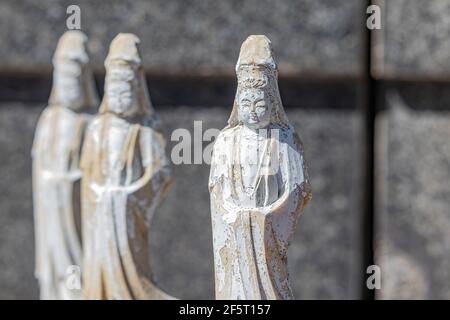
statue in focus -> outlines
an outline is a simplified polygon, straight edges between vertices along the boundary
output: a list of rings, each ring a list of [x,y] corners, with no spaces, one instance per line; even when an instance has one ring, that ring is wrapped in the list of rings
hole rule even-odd
[[[311,198],[310,186],[301,141],[288,121],[282,105],[277,82],[277,66],[274,59],[270,41],[264,36],[249,36],[242,46],[236,68],[238,83],[233,109],[227,125],[218,136],[214,145],[209,183],[211,199],[216,297],[218,299],[293,299],[288,277],[287,262],[287,253],[290,239],[294,231],[299,216]]]
[[[68,31],[59,40],[53,60],[53,85],[48,105],[41,115],[37,125],[32,151],[33,165],[33,192],[35,227],[36,266],[35,274],[39,282],[41,299],[76,299],[80,297],[81,290],[67,286],[66,280],[70,266],[81,267],[82,259],[80,236],[80,184],[81,174],[79,163],[84,132],[92,113],[99,107],[92,74],[88,67],[87,38],[81,31]]]
[[[144,71],[139,51],[139,40],[134,34],[120,34],[112,41],[106,61],[105,94],[97,117],[93,120],[88,128],[84,144],[81,165],[83,173],[82,186],[82,219],[84,263],[83,274],[83,299],[172,299],[153,283],[148,246],[150,223],[156,209],[161,202],[170,182],[169,166],[165,153],[165,140],[159,129],[158,120],[149,98]]]

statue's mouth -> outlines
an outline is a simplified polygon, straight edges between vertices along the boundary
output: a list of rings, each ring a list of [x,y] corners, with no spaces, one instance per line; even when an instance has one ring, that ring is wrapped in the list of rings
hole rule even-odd
[[[254,124],[259,122],[259,120],[256,116],[252,116],[250,117],[248,122],[251,124]]]

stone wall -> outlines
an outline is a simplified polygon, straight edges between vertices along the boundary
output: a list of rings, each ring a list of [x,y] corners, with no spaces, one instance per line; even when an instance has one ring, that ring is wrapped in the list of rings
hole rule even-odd
[[[66,9],[69,5],[78,4],[81,10],[81,27],[90,37],[90,46],[95,66],[101,69],[111,40],[118,32],[132,32],[139,36],[142,41],[144,63],[149,71],[162,73],[179,72],[212,73],[221,72],[232,74],[241,43],[251,34],[266,34],[273,42],[276,47],[284,47],[278,53],[281,69],[295,74],[342,75],[354,75],[361,72],[362,48],[361,38],[363,21],[363,4],[360,0],[291,1],[249,0],[245,1],[231,0],[217,2],[197,0],[168,2],[163,0],[144,0],[124,1],[118,0],[96,1],[81,0],[45,1],[20,0],[15,1],[1,0],[0,24],[3,34],[0,54],[3,58],[0,65],[9,69],[50,69],[52,52],[59,37],[66,29]]]
[[[301,218],[289,252],[290,274],[295,296],[300,299],[425,298],[450,298],[449,279],[450,243],[447,231],[450,223],[449,153],[450,120],[448,114],[450,102],[445,32],[450,24],[450,2],[409,0],[373,1],[382,7],[382,29],[369,32],[365,27],[367,2],[357,0],[337,0],[225,1],[214,2],[199,1],[60,1],[0,0],[0,191],[0,299],[38,298],[38,287],[33,275],[34,255],[30,151],[36,120],[46,104],[51,85],[51,58],[58,38],[65,30],[66,9],[69,4],[79,4],[82,29],[89,37],[98,88],[101,95],[104,75],[103,62],[111,39],[119,32],[135,32],[140,38],[152,101],[165,124],[168,140],[173,129],[185,128],[192,132],[194,121],[202,121],[203,129],[224,127],[230,113],[235,91],[234,65],[242,42],[249,34],[265,34],[272,40],[280,66],[280,91],[290,120],[301,136],[305,146],[313,190],[313,200]],[[180,298],[212,299],[214,287],[208,185],[209,165],[198,165],[172,165],[174,184],[153,222],[152,255],[156,278],[163,289]],[[366,267],[374,262],[382,268],[382,289],[375,292],[365,290]],[[168,153],[176,142],[169,142]],[[371,51],[366,47],[371,36]]]
[[[375,136],[375,214],[374,235],[375,261],[381,268],[383,274],[382,289],[377,292],[377,299],[450,299],[450,243],[449,239],[450,215],[450,121],[449,50],[448,33],[450,26],[450,2],[438,0],[426,1],[389,0],[376,2],[381,5],[384,18],[383,29],[373,33],[373,53],[372,68],[373,74],[379,81],[377,96],[378,112],[376,117]]]

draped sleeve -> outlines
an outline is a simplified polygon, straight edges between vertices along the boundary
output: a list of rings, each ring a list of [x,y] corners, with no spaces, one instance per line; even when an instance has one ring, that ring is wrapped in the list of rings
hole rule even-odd
[[[228,161],[226,151],[228,145],[226,142],[229,138],[227,140],[227,136],[226,132],[221,132],[218,136],[214,144],[213,148],[210,173],[208,186],[210,193],[218,183],[221,185],[227,174]]]
[[[281,173],[281,177],[283,185],[281,190],[283,190],[279,197],[279,199],[269,206],[263,209],[268,216],[281,252],[286,253],[288,246],[299,216],[311,198],[311,189],[308,177],[307,169],[304,158],[302,144],[296,133],[289,130],[284,136],[285,138],[279,141],[279,162]]]

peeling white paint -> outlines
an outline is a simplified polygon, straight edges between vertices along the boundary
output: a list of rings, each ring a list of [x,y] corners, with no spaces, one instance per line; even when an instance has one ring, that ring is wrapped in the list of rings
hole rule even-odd
[[[265,36],[250,36],[242,45],[237,67],[238,85],[234,107],[226,128],[222,130],[214,145],[209,184],[211,196],[211,205],[216,286],[216,299],[292,299],[293,295],[289,285],[286,256],[290,238],[294,231],[298,216],[311,198],[311,194],[301,142],[285,115],[279,94],[277,80],[277,71],[270,42]]]

